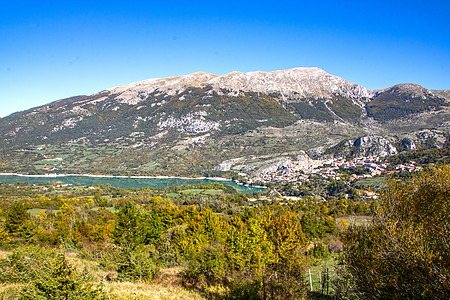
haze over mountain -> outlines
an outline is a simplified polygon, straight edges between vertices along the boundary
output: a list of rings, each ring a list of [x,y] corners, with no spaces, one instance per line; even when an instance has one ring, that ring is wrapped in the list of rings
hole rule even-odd
[[[331,156],[366,155],[390,155],[406,149],[426,147],[441,147],[446,144],[450,127],[448,91],[432,91],[415,84],[400,84],[383,89],[372,91],[316,68],[297,68],[271,72],[234,72],[221,76],[200,72],[176,77],[151,79],[105,90],[89,96],[78,96],[57,101],[0,119],[0,144],[3,160],[0,170],[31,173],[65,172],[82,173],[161,175],[220,175],[231,170],[253,174],[275,169],[288,161]]]

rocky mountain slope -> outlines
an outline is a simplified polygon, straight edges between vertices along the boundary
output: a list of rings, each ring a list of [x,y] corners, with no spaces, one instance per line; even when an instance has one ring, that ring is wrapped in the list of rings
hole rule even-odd
[[[0,119],[0,151],[3,159],[0,165],[0,171],[13,171],[31,173],[63,172],[80,173],[167,175],[220,175],[231,170],[245,170],[250,173],[276,167],[283,160],[294,160],[307,154],[311,157],[354,155],[387,155],[407,149],[401,145],[413,145],[417,147],[443,147],[449,132],[449,104],[446,91],[430,91],[418,85],[402,84],[373,92],[317,68],[296,68],[287,70],[268,72],[231,73],[221,76],[200,72],[178,77],[147,80],[107,90],[88,96],[79,96],[57,101]]]

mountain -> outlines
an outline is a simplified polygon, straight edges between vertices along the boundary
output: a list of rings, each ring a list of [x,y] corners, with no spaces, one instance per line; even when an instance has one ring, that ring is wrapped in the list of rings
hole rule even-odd
[[[392,87],[387,88],[383,90],[375,91],[373,98],[367,105],[368,115],[378,120],[384,120],[395,119],[407,116],[411,114],[427,111],[439,110],[444,105],[446,101],[444,98],[432,92],[417,84],[399,84]]]
[[[57,101],[0,119],[0,150],[3,159],[0,165],[0,171],[11,171],[31,173],[63,172],[78,173],[161,175],[221,175],[225,172],[244,172],[252,174],[273,169],[287,161],[301,159],[307,155],[316,157],[374,153],[378,151],[357,151],[348,149],[367,144],[355,141],[366,136],[371,145],[391,143],[391,150],[378,152],[390,154],[402,144],[401,139],[408,139],[419,147],[442,147],[441,139],[447,139],[449,128],[449,106],[445,91],[430,91],[418,85],[402,84],[372,92],[361,86],[329,74],[319,68],[297,68],[271,72],[234,72],[221,76],[200,72],[178,77],[151,79],[105,90],[89,96],[78,96]],[[431,130],[435,136],[435,144],[418,137],[423,130]]]

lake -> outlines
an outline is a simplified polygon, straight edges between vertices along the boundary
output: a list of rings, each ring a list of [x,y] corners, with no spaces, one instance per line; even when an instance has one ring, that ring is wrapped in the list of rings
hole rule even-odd
[[[162,188],[170,186],[175,186],[199,184],[205,184],[217,182],[226,185],[230,186],[238,190],[239,192],[248,194],[255,192],[259,193],[263,191],[263,188],[246,186],[227,180],[175,178],[131,177],[100,177],[81,175],[28,176],[22,175],[0,174],[0,183],[10,183],[25,182],[31,184],[42,184],[56,182],[61,182],[67,184],[86,186],[108,184],[114,187],[123,188],[143,188],[147,187],[152,188]]]

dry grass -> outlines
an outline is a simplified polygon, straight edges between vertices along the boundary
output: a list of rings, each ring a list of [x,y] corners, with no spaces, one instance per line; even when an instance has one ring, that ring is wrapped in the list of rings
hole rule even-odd
[[[23,285],[21,284],[0,284],[0,299],[5,300],[19,299],[18,298],[18,294],[21,289]]]
[[[111,299],[123,300],[128,299],[153,299],[157,300],[181,299],[206,299],[196,292],[189,290],[182,286],[180,273],[183,268],[168,268],[161,270],[160,276],[152,282],[129,282],[109,281],[103,280],[103,284]],[[67,252],[66,256],[72,266],[79,270],[86,270],[97,277],[99,283],[109,272],[103,270],[99,267],[97,262],[81,259],[72,252]],[[0,284],[0,300],[18,299],[19,293],[22,288],[23,284]],[[0,251],[0,258],[5,258],[12,252],[4,251]]]
[[[113,299],[123,300],[128,299],[195,299],[206,299],[196,292],[189,291],[184,288],[180,286],[166,285],[159,283],[141,283],[119,282],[113,282],[111,283],[106,283],[106,288],[109,292],[112,300]]]
[[[337,218],[337,221],[341,220],[345,220],[348,224],[356,226],[360,226],[364,225],[365,226],[370,224],[373,218],[372,216],[367,216],[361,215],[363,216],[348,216]]]
[[[106,282],[105,287],[111,299],[121,300],[134,299],[138,300],[143,299],[167,300],[172,299],[188,300],[189,299],[197,300],[206,299],[197,293],[192,291],[187,290],[181,286],[173,285],[166,285],[158,282],[152,283],[148,283],[140,282],[142,283],[128,282]],[[7,300],[18,299],[19,292],[22,288],[23,284],[0,284],[0,299]]]
[[[13,252],[9,251],[0,250],[0,259],[5,259],[6,257],[12,253]]]
[[[148,283],[144,282],[118,282],[114,281],[110,282],[105,282],[105,286],[111,297],[111,299],[125,300],[126,299],[155,299],[159,300],[166,299],[206,299],[194,291],[189,291],[181,285],[181,278],[180,273],[183,269],[179,268],[168,268],[166,269],[162,269],[159,277],[152,282]]]

